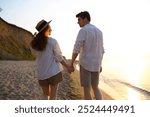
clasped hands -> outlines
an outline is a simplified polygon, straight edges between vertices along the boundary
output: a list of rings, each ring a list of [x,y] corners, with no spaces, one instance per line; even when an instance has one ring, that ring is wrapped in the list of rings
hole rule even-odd
[[[73,65],[67,65],[67,67],[66,67],[68,72],[71,73],[75,71],[73,70],[75,70]]]

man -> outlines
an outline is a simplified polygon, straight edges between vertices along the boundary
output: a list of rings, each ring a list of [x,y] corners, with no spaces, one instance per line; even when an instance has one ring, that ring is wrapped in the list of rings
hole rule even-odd
[[[78,55],[79,54],[80,54],[79,58],[80,70],[80,76],[81,86],[83,86],[84,92],[84,97],[87,101],[88,100],[92,99],[90,91],[91,87],[92,87],[95,97],[97,100],[102,99],[102,97],[100,91],[98,87],[99,81],[99,74],[101,69],[101,65],[104,51],[103,44],[103,37],[102,33],[98,28],[91,24],[90,23],[91,17],[90,19],[90,14],[86,11],[85,11],[77,14],[76,16],[78,19],[78,23],[81,28],[79,32],[75,43],[73,52],[72,57],[71,64],[70,62],[72,69],[73,67],[73,65]]]

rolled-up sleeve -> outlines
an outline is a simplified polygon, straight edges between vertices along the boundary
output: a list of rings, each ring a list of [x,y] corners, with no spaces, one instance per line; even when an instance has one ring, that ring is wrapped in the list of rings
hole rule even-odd
[[[63,59],[62,53],[59,46],[58,42],[56,40],[56,42],[54,46],[54,51],[55,59],[57,62],[61,62]]]
[[[85,37],[86,37],[86,33],[82,28],[79,32],[74,46],[73,53],[80,53],[80,50],[82,46],[83,48]]]

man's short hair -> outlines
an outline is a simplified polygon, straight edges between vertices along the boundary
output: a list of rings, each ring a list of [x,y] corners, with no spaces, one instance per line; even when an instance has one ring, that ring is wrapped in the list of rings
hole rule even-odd
[[[85,11],[79,13],[75,16],[77,17],[81,17],[83,19],[87,18],[90,22],[91,20],[89,12]]]

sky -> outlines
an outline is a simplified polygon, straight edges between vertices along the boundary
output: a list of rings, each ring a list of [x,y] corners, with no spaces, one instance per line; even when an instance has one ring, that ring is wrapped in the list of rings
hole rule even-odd
[[[73,48],[78,32],[80,28],[77,22],[76,14],[82,11],[89,11],[91,18],[91,23],[99,28],[103,32],[104,42],[105,54],[110,55],[129,56],[129,57],[133,56],[142,55],[150,55],[150,17],[149,13],[150,9],[150,0],[0,0],[0,15],[3,19],[10,23],[14,24],[27,30],[34,34],[36,31],[35,27],[38,22],[43,19],[47,21],[52,20],[51,24],[52,30],[52,37],[58,41],[63,54],[68,58],[71,58]]]

